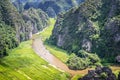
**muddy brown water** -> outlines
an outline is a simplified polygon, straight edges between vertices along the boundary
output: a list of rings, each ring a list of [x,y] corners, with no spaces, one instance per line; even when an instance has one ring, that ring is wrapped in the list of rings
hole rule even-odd
[[[68,68],[66,64],[61,61],[49,52],[44,45],[40,37],[36,37],[38,38],[34,38],[33,41],[32,46],[34,50],[36,53],[37,54],[42,58],[48,62],[52,65],[58,68],[59,69],[69,73],[73,76],[77,74],[87,74],[88,70],[91,70],[89,68],[84,70],[72,70]]]

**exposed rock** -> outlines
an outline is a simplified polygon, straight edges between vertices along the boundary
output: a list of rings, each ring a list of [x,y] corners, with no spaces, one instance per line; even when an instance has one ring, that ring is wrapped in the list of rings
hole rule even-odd
[[[116,57],[116,62],[120,63],[120,55]]]
[[[86,74],[83,78],[77,79],[80,80],[117,80],[115,74],[113,74],[110,68],[106,67],[96,67],[96,69],[94,70],[89,70],[87,76]]]
[[[30,8],[30,9],[23,12],[22,14],[23,20],[24,18],[25,24],[29,27],[27,28],[29,32],[29,37],[32,37],[32,34],[39,32],[37,31],[42,31],[44,28],[48,26],[49,20],[49,19],[46,13],[39,9]]]
[[[27,11],[26,10],[23,14],[23,18],[9,0],[0,0],[0,47],[1,45],[0,50],[0,56],[3,57],[5,55],[7,55],[7,51],[10,49],[17,47],[20,42],[23,41],[27,40],[31,38],[33,33],[35,33],[41,30],[43,30],[43,28],[45,28],[48,24],[48,17],[45,12],[44,12],[40,10],[35,10],[31,9]],[[23,19],[24,17],[24,21]]]
[[[112,56],[116,56],[119,54],[120,50],[119,48],[120,44],[120,18],[119,20],[120,12],[120,1],[118,0],[107,0],[109,1],[101,0],[87,0],[77,8],[74,8],[68,11],[67,13],[59,15],[52,34],[51,38],[55,44],[66,50],[70,52],[74,52],[74,53],[78,54],[78,51],[82,49],[86,51],[99,54],[99,56],[104,57]],[[67,30],[64,29],[68,28],[67,29]],[[62,44],[57,44],[60,43]]]
[[[12,1],[15,6],[18,10],[20,12],[21,12],[25,9],[26,10],[33,7],[34,8],[39,9],[37,8],[41,9],[48,14],[49,17],[56,17],[56,15],[57,15],[61,12],[67,11],[68,10],[73,7],[77,6],[81,3],[85,1],[83,0],[21,0],[23,1],[19,0],[15,0],[13,1]]]

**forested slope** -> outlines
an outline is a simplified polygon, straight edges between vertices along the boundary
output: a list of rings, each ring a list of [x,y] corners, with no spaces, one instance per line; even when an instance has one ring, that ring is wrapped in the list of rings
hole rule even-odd
[[[40,10],[35,10],[31,9],[22,13],[21,15],[9,0],[1,0],[0,3],[0,56],[3,57],[1,56],[7,55],[7,51],[10,49],[14,48],[15,47],[22,41],[23,41],[27,40],[31,38],[33,33],[36,33],[44,28],[49,24],[48,17],[46,13]]]
[[[106,57],[106,59],[109,58],[109,61],[113,62],[115,61],[115,57],[119,55],[120,50],[119,46],[120,48],[120,1],[118,0],[86,0],[84,3],[79,6],[79,8],[74,8],[68,11],[67,13],[59,15],[53,31],[53,33],[50,40],[54,42],[52,43],[66,50],[70,53],[74,53],[78,56],[80,57],[84,50],[85,51],[89,53],[95,53],[100,56],[99,57],[103,58]],[[80,51],[83,50],[82,52]]]

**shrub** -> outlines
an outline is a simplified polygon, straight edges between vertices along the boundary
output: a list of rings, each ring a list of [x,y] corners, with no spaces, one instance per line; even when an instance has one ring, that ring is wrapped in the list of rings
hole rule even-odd
[[[74,69],[75,70],[80,69],[78,70],[84,69],[88,67],[91,67],[93,65],[98,66],[96,65],[101,65],[99,57],[95,54],[89,53],[83,50],[80,50],[79,52],[79,56],[75,55],[77,54],[72,53],[69,58],[67,62],[67,64],[70,69]]]
[[[104,72],[100,74],[100,76],[102,79],[106,79],[108,77],[106,73]]]
[[[74,70],[81,69],[85,69],[87,64],[86,63],[82,58],[78,57],[74,54],[71,54],[67,62],[67,64],[69,68]]]
[[[89,53],[83,50],[80,50],[79,52],[79,56],[85,58],[89,58],[90,60],[93,64],[101,61],[100,60],[100,59],[97,54]]]

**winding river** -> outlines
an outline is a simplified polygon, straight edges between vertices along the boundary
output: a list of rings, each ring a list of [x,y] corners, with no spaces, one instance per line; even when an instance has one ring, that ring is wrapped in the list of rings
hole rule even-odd
[[[52,65],[56,67],[61,70],[69,73],[73,76],[77,74],[86,74],[88,71],[89,70],[91,69],[79,70],[70,70],[65,63],[64,63],[57,58],[48,51],[44,45],[40,37],[35,37],[37,38],[33,38],[33,41],[32,46],[34,50],[36,53],[37,54],[42,58],[48,62]]]

